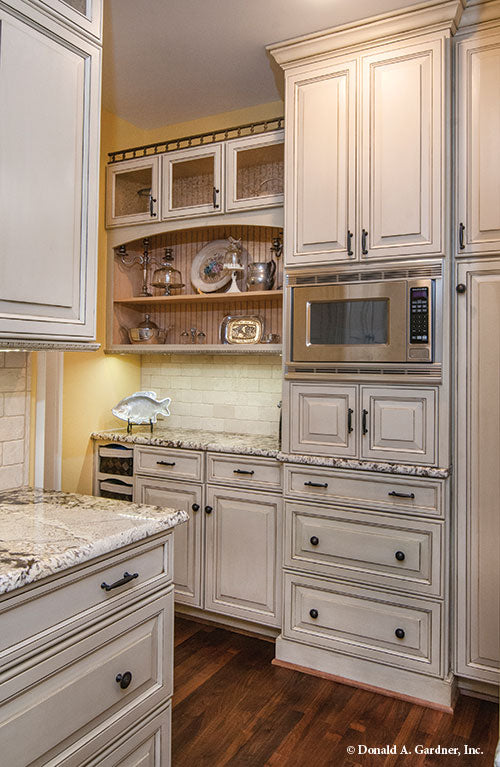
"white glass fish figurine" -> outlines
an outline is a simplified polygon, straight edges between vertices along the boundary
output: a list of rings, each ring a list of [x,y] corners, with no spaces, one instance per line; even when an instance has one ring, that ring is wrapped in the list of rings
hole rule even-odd
[[[166,398],[158,401],[156,392],[148,391],[140,391],[121,400],[112,410],[113,415],[131,424],[136,424],[157,423],[157,415],[166,416],[170,416],[169,406],[171,402],[171,398]]]

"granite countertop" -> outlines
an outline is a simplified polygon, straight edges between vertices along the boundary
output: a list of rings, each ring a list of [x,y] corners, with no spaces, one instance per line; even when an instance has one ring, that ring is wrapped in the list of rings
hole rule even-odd
[[[413,476],[444,479],[450,476],[451,469],[413,464],[394,463],[327,456],[315,456],[284,453],[280,451],[277,455],[277,459],[282,462],[312,466],[347,469],[387,474]]]
[[[154,432],[150,433],[149,426],[144,427],[133,427],[132,434],[127,434],[126,428],[91,433],[91,438],[95,440],[104,440],[143,445],[201,450],[276,458],[279,450],[279,441],[277,437],[226,433],[198,430],[155,427]]]
[[[166,531],[187,520],[188,516],[184,511],[82,495],[29,488],[0,492],[0,593],[6,593],[64,570],[148,537]]]

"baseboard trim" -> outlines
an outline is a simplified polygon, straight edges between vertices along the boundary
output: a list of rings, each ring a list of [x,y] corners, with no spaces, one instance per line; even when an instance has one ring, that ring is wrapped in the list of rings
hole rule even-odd
[[[175,613],[182,617],[186,617],[202,624],[221,628],[274,643],[275,640],[279,633],[279,629],[250,622],[220,614],[211,613],[202,609],[175,603]]]

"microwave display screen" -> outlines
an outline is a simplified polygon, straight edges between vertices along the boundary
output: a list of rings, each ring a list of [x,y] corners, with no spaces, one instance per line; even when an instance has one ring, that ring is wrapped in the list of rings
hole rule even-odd
[[[314,301],[308,302],[309,325],[308,339],[309,345],[336,345],[340,346],[359,345],[376,345],[387,344],[389,339],[389,300],[382,298],[372,299],[321,301]]]

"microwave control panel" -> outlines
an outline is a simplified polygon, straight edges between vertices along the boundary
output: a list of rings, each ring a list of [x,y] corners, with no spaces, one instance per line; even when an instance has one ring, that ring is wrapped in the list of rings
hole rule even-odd
[[[410,344],[429,344],[429,289],[426,287],[410,287]]]

